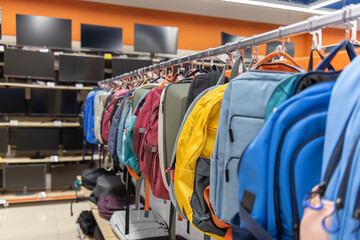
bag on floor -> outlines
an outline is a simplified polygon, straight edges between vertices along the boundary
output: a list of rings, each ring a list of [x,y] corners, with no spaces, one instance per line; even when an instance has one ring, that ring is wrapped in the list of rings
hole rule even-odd
[[[278,52],[274,52],[266,57],[251,70],[231,80],[224,94],[220,113],[219,126],[217,134],[213,157],[211,161],[210,184],[210,200],[215,216],[223,222],[230,223],[231,218],[236,214],[238,201],[238,176],[237,171],[241,156],[245,148],[257,134],[263,126],[267,107],[270,98],[279,83],[290,75],[296,73],[303,72],[301,68],[281,63],[265,63],[279,54]],[[288,54],[281,53],[283,55],[292,61],[294,65],[299,66]]]
[[[140,212],[136,211],[130,211],[130,215],[129,234],[125,235],[125,211],[118,211],[113,214],[110,220],[111,226],[113,230],[119,239],[128,240],[138,240],[142,239],[157,240],[168,240],[168,230],[166,222],[162,219],[160,215],[154,211],[150,211],[148,217],[145,217],[144,210],[140,210]]]
[[[300,235],[300,239],[312,239],[320,237],[329,239],[350,239],[358,234],[357,229],[359,225],[358,216],[356,212],[359,199],[357,197],[360,180],[358,176],[358,162],[359,118],[360,103],[358,98],[360,91],[358,66],[359,62],[359,58],[353,59],[356,57],[356,53],[351,43],[345,40],[336,47],[330,53],[316,69],[323,69],[330,64],[330,62],[339,50],[345,45],[350,60],[355,59],[341,73],[333,89],[330,102],[326,127],[324,152],[323,157],[322,176],[318,186],[314,187],[314,190],[309,193],[304,204],[306,208],[304,212],[304,216],[301,222]]]
[[[83,124],[85,137],[86,141],[92,144],[96,144],[100,143],[96,140],[94,133],[94,100],[97,93],[97,91],[90,91],[87,96],[84,103],[83,112]]]
[[[76,222],[78,223],[81,230],[85,235],[92,237],[94,235],[96,224],[97,226],[96,221],[91,211],[82,211],[79,216]]]
[[[95,137],[97,140],[98,141],[103,144],[103,141],[101,135],[101,124],[103,112],[105,107],[105,103],[108,98],[112,93],[101,90],[95,97],[94,104],[94,116],[95,114],[94,131]]]

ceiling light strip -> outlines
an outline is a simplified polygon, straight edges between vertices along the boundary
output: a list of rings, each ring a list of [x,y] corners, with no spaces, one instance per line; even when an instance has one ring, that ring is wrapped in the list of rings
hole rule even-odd
[[[324,1],[320,3],[316,4],[310,6],[309,9],[313,9],[314,10],[322,7],[327,6],[334,3],[341,1],[342,0],[326,0],[328,1]]]

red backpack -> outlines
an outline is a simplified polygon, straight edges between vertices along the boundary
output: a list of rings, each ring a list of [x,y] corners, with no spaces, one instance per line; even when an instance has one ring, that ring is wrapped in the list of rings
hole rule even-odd
[[[158,87],[152,89],[147,95],[139,104],[137,111],[133,114],[137,116],[134,128],[133,143],[133,148],[138,160],[140,169],[143,175],[149,177],[152,192],[154,196],[163,199],[170,199],[168,192],[164,185],[160,171],[160,167],[158,153],[158,118],[160,99],[163,88]]]
[[[105,143],[106,142],[107,144],[108,141],[110,128],[111,120],[111,114],[115,107],[115,105],[119,99],[123,97],[128,91],[129,90],[118,90],[112,95],[110,100],[109,102],[104,109],[103,114],[102,126],[101,131],[101,135]]]

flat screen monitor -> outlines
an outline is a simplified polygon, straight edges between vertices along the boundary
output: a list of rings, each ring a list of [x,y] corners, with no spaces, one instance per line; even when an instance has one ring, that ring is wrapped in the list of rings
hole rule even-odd
[[[11,142],[16,144],[16,152],[50,152],[57,151],[59,143],[60,138],[59,129],[57,128],[47,128],[11,128]]]
[[[44,80],[55,80],[54,65],[54,54],[51,52],[43,53],[45,52],[31,51],[27,51],[19,49],[9,49],[9,48],[5,50],[4,57],[4,76],[7,77],[30,78]]]
[[[122,28],[111,27],[94,25],[85,24],[81,24],[81,48],[104,51],[118,52],[122,51],[123,47],[122,36]]]
[[[7,151],[9,139],[9,135],[8,130],[7,128],[0,128],[0,155],[4,155]]]
[[[32,46],[45,47],[59,49],[71,49],[71,42],[72,38],[71,31],[71,27],[72,21],[69,19],[51,18],[53,17],[36,16],[16,14],[16,33],[17,45],[26,46]]]
[[[30,112],[31,115],[59,116],[77,116],[80,112],[79,108],[79,104],[77,98],[77,90],[49,89],[40,89],[34,88],[31,89]]]
[[[46,189],[46,174],[47,168],[46,164],[27,164],[25,165],[5,165],[3,171],[3,188],[6,190],[23,190],[25,186],[28,189]]]
[[[82,171],[86,169],[91,168],[91,163],[90,165],[88,161],[80,164],[74,164],[70,163],[66,164],[52,164],[50,168],[51,170],[51,188],[54,189],[65,188],[69,189],[74,187],[74,181],[76,180],[77,176],[81,175]]]
[[[25,115],[26,113],[25,89],[23,88],[0,88],[0,115]]]
[[[0,6],[0,39],[2,39],[2,9]]]
[[[62,131],[62,140],[63,150],[67,151],[70,150],[82,150],[83,146],[83,129],[78,127],[79,128],[64,128],[60,131]]]
[[[135,51],[155,53],[164,53],[175,54],[177,53],[178,37],[178,27],[156,26],[140,24],[135,24],[134,39],[134,49]]]
[[[271,52],[278,51],[282,49],[282,42],[280,41],[276,41],[268,43],[267,42],[266,49],[266,54],[270,54]],[[285,42],[285,52],[291,56],[294,57],[295,49],[295,43],[289,42]]]
[[[105,61],[103,57],[78,56],[70,55],[60,55],[59,60],[59,82],[96,82],[104,80],[104,75]]]
[[[152,65],[152,60],[136,59],[127,59],[117,58],[113,58],[112,61],[112,76],[114,77],[122,74],[125,73]]]
[[[221,45],[225,45],[227,43],[231,43],[236,42],[245,38],[247,38],[243,36],[239,36],[230,34],[223,32],[221,32]],[[247,48],[245,49],[244,50],[244,58],[251,59],[252,57],[252,50],[251,48]],[[239,51],[235,51],[234,54],[235,58],[236,57],[240,55],[240,52]]]

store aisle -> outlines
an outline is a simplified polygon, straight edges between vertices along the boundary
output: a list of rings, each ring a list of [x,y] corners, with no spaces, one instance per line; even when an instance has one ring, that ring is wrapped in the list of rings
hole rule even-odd
[[[70,202],[66,201],[67,202],[52,202],[28,204],[10,205],[10,207],[0,209],[0,240],[17,240],[22,239],[33,240],[56,240],[71,240],[80,239],[75,223],[77,218],[82,210],[88,210],[89,206],[87,202],[78,203],[73,205],[74,216],[70,217]]]

